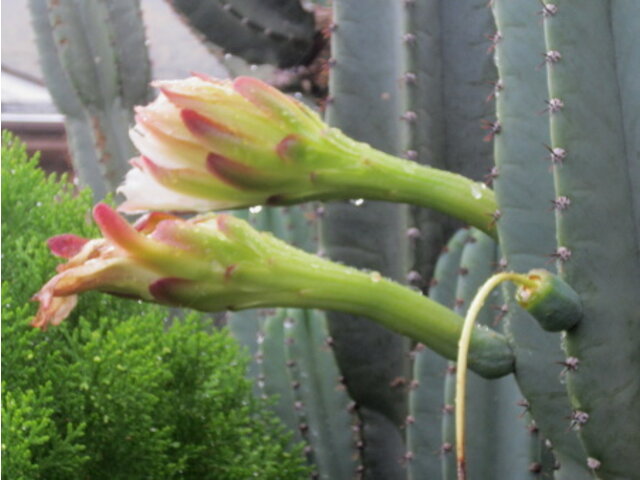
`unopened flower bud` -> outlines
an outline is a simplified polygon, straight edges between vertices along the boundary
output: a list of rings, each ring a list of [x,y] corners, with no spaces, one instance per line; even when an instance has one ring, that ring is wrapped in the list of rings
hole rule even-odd
[[[478,189],[476,184],[461,176],[392,156],[349,138],[339,130],[326,125],[315,112],[301,102],[254,78],[240,77],[233,80],[218,80],[203,76],[195,76],[185,80],[156,82],[161,94],[152,104],[136,108],[136,124],[130,131],[131,138],[141,155],[131,161],[133,167],[119,190],[127,199],[119,208],[126,213],[154,210],[199,212],[262,205],[284,205],[313,200],[343,200],[357,198],[411,203],[432,208],[449,214],[495,235],[495,224],[489,216],[497,208],[493,194],[489,189]]]

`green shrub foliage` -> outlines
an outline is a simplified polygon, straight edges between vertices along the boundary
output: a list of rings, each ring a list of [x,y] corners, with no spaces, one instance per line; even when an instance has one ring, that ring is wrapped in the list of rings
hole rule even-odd
[[[28,159],[22,144],[13,137],[4,134],[2,146],[2,479],[23,479],[276,479],[303,478],[309,474],[300,447],[290,448],[290,437],[270,413],[266,401],[254,398],[250,382],[244,378],[248,359],[225,331],[204,332],[205,319],[194,313],[166,328],[167,309],[96,294],[85,294],[71,317],[61,325],[42,332],[28,325],[38,306],[28,300],[53,273],[59,260],[50,254],[44,241],[50,236],[66,232],[93,238],[99,234],[90,217],[91,195],[87,190],[77,193],[67,178],[45,177],[34,158]]]

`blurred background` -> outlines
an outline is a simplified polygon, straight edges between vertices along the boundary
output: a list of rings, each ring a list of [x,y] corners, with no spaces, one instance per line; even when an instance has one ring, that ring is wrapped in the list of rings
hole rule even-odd
[[[2,0],[1,39],[2,72],[1,77],[1,114],[2,128],[12,131],[25,142],[29,153],[41,151],[41,164],[46,171],[64,172],[72,169],[67,145],[63,117],[57,110],[45,85],[39,61],[27,0]],[[197,64],[198,71],[220,77],[227,77],[227,69],[209,52],[207,48],[181,20],[164,0],[141,0],[143,14],[152,66],[152,79],[169,79],[186,77]]]

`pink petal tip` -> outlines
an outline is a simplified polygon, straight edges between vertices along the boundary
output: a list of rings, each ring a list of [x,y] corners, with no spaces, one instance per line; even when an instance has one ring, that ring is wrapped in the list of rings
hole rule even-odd
[[[52,237],[47,240],[47,244],[52,253],[57,256],[67,259],[71,258],[78,254],[83,247],[89,240],[73,234],[64,234]]]

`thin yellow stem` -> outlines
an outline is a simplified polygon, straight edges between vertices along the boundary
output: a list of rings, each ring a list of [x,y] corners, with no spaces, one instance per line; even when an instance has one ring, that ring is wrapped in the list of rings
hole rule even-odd
[[[536,282],[524,275],[511,272],[504,272],[492,276],[483,284],[474,297],[467,312],[458,344],[458,350],[456,376],[455,412],[456,430],[457,480],[466,480],[466,467],[464,447],[465,443],[465,414],[466,380],[468,356],[469,347],[475,321],[486,299],[493,289],[501,283],[508,281],[531,288],[536,288]]]

